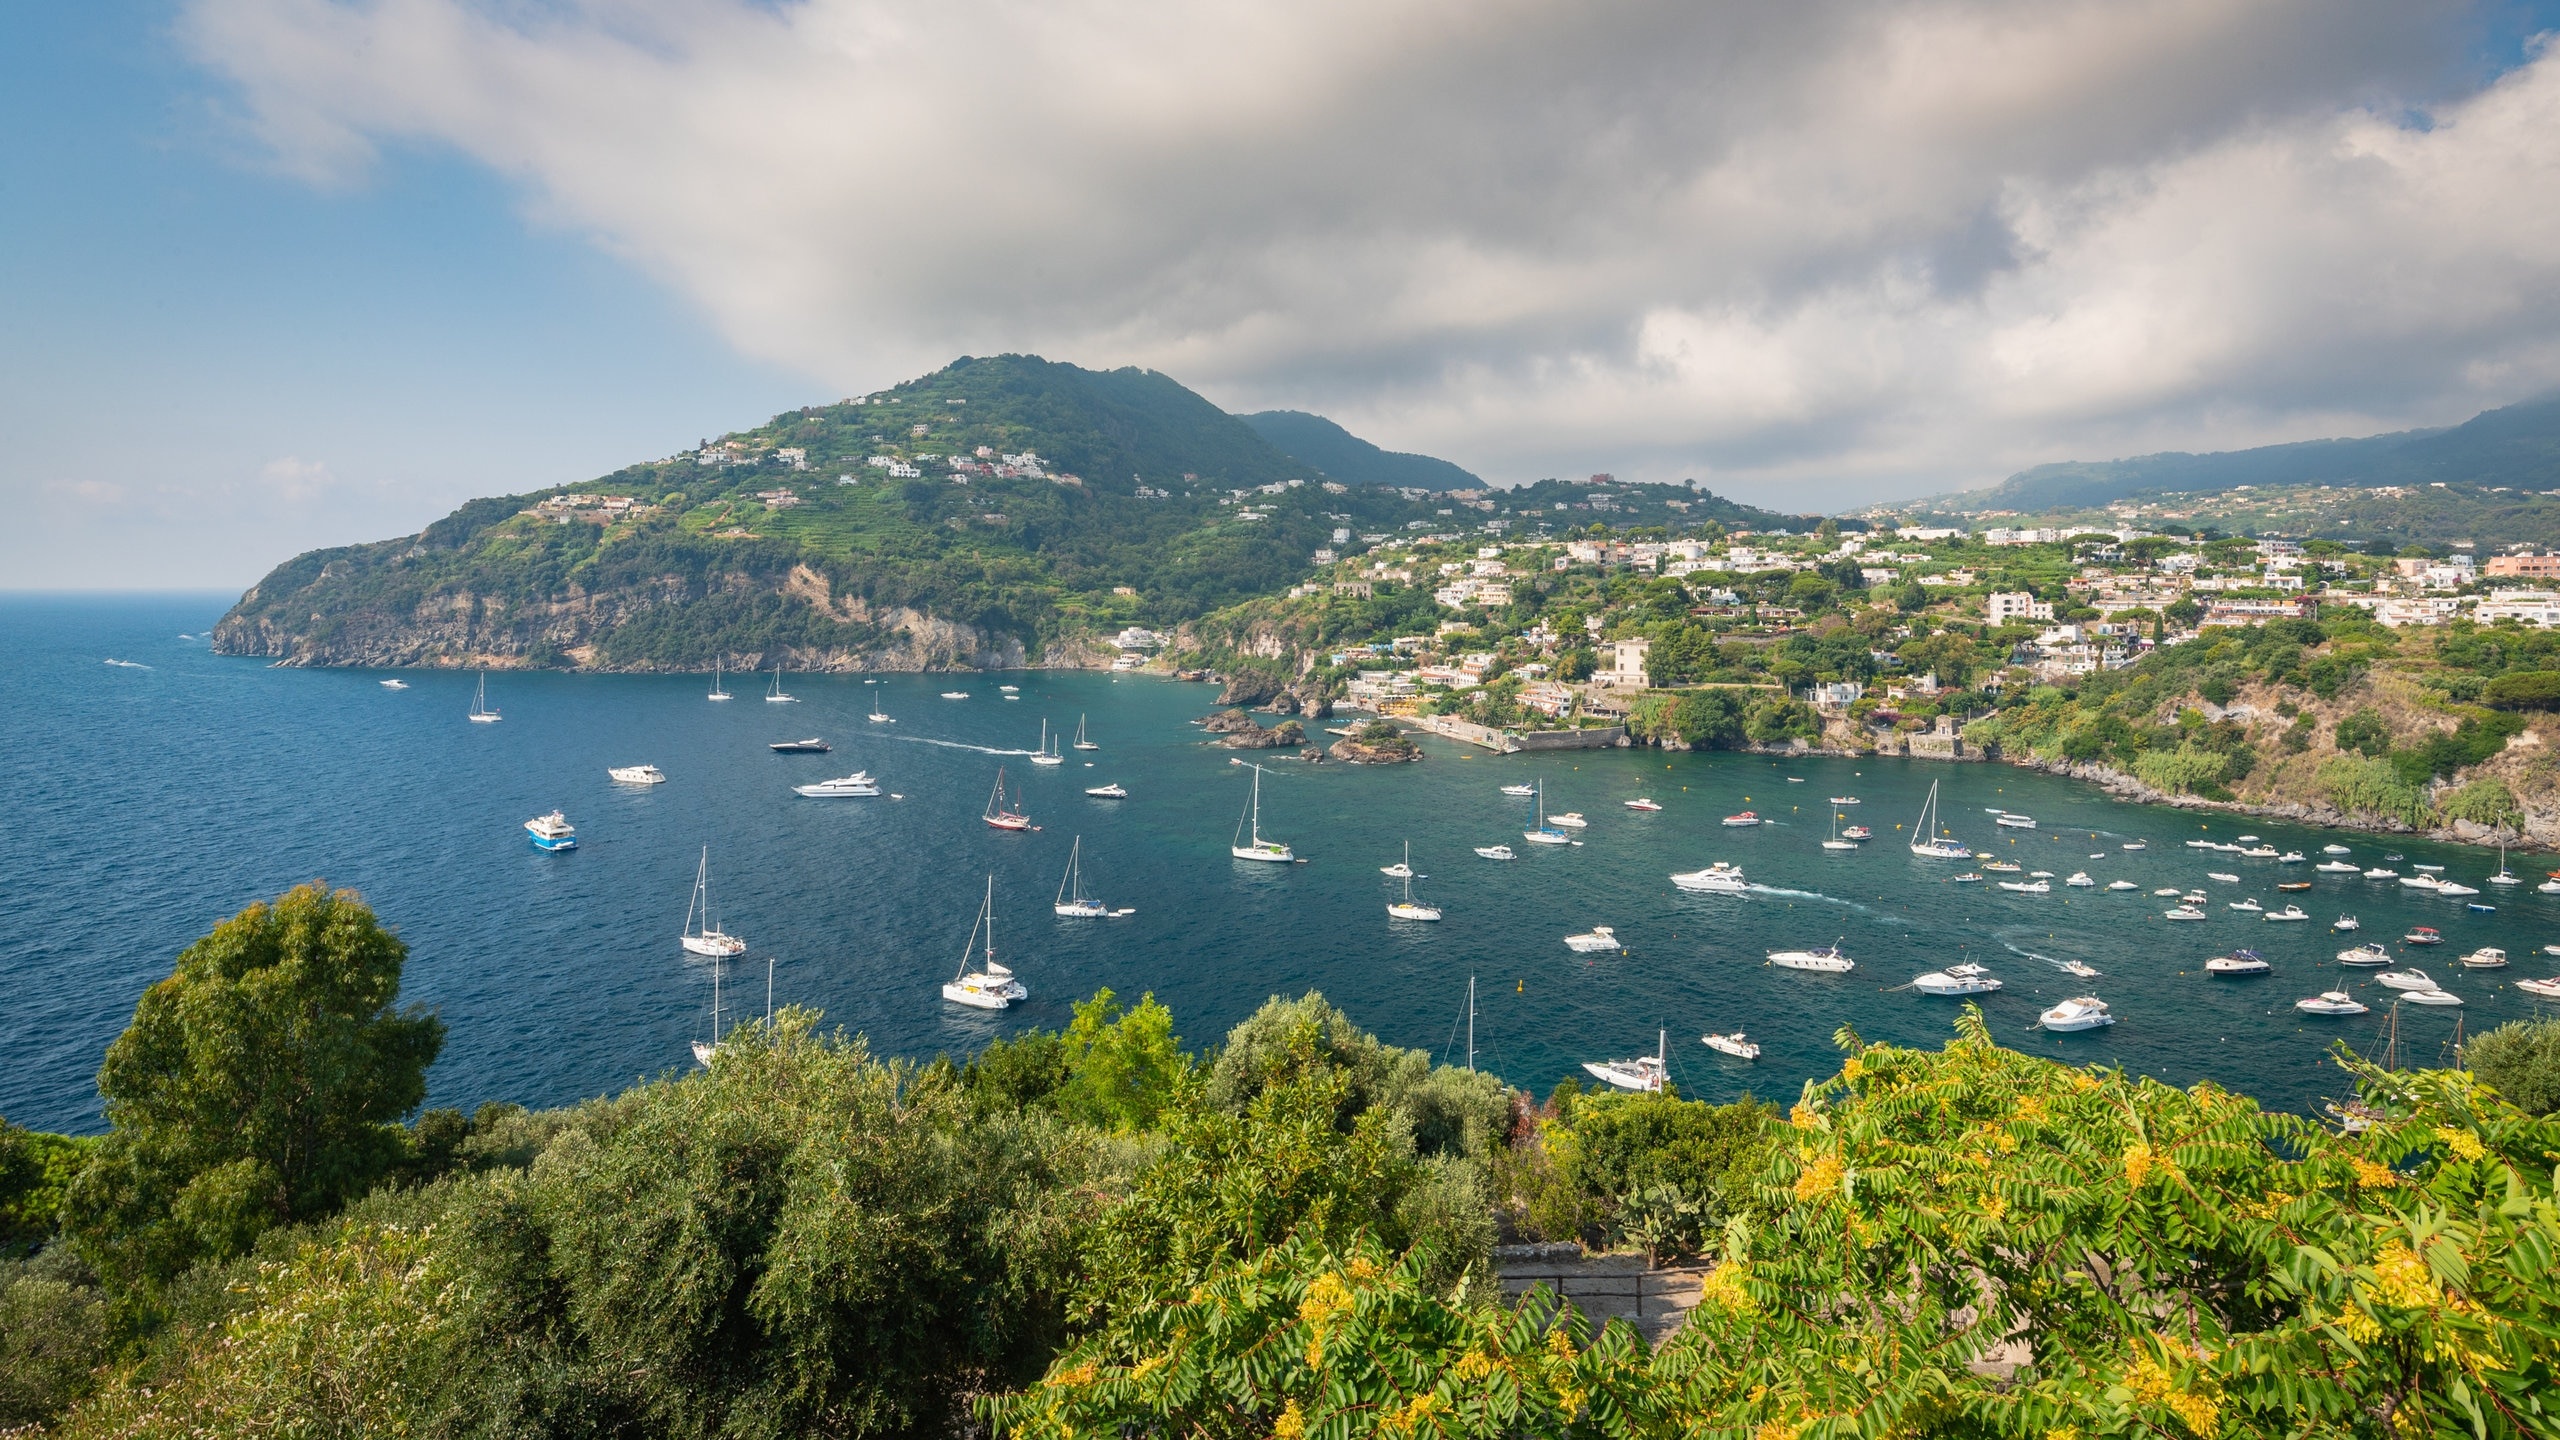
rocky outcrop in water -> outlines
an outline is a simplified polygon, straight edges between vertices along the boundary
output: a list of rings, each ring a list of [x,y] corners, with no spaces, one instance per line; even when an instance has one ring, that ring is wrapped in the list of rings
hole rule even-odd
[[[1305,729],[1295,720],[1286,720],[1277,726],[1265,729],[1248,721],[1248,728],[1225,733],[1220,743],[1231,749],[1271,749],[1297,747],[1305,743]]]
[[[1373,722],[1336,741],[1328,751],[1333,759],[1359,764],[1387,764],[1415,762],[1424,758],[1424,752],[1411,738],[1390,724]]]

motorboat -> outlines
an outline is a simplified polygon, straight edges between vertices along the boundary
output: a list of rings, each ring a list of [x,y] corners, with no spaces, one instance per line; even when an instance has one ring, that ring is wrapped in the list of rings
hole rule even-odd
[[[1702,1037],[1702,1043],[1719,1052],[1742,1060],[1757,1060],[1762,1048],[1756,1043],[1748,1041],[1744,1032],[1737,1031],[1729,1034],[1707,1034]]]
[[[2049,880],[2055,878],[2055,872],[2040,869],[2027,872],[2032,879],[2045,879]]]
[[[1846,973],[1854,969],[1854,962],[1834,944],[1813,949],[1786,950],[1769,952],[1767,959],[1769,964],[1783,968],[1821,973]]]
[[[379,682],[382,688],[397,691],[410,688],[406,681],[394,678],[383,680]]]
[[[2178,887],[2162,887],[2154,890],[2152,894],[2157,897],[2172,898],[2181,896],[2184,892]]]
[[[2147,841],[2137,839],[2137,840],[2121,843],[2120,849],[2129,852],[2137,852],[2147,850]]]
[[[2395,990],[2406,991],[2434,990],[2440,987],[2422,970],[2411,968],[2406,970],[2384,972],[2376,977],[2380,984]]]
[[[1853,795],[1829,797],[1830,803],[1835,806],[1856,806],[1862,803],[1860,799]]]
[[[1006,792],[1004,768],[1000,765],[995,784],[981,818],[989,827],[1015,833],[1027,832],[1036,828],[1018,798],[1009,799]]]
[[[2340,856],[2352,853],[2351,847],[2339,844],[2331,844],[2323,847],[2322,854],[2334,856]]]
[[[667,777],[654,764],[643,764],[635,766],[613,767],[608,768],[609,778],[616,782],[628,784],[651,785],[665,783]]]
[[[1405,858],[1394,864],[1380,868],[1380,873],[1391,878],[1403,879],[1412,878],[1415,874],[1410,865],[1409,856],[1409,841],[1405,847]]]
[[[2427,1006],[2458,1007],[2464,1003],[2457,995],[2438,989],[2406,991],[2400,998],[2410,1003]]]
[[[2399,883],[2402,887],[2430,891],[2439,889],[2444,883],[2433,875],[2418,873],[2399,878]]]
[[[2052,888],[2049,882],[2042,880],[2014,881],[2004,880],[1997,883],[1999,889],[2016,893],[2037,894],[2049,894]]]
[[[2240,852],[2245,858],[2279,858],[2279,853],[2276,848],[2270,845],[2260,845],[2245,849]]]
[[[2063,972],[2081,978],[2099,978],[2102,973],[2084,961],[2073,959],[2057,963],[2057,968]]]
[[[2030,830],[2038,829],[2037,822],[2030,816],[2011,812],[1995,817],[1994,823],[1997,827]]]
[[[2208,872],[2207,878],[2214,881],[2225,883],[2238,883],[2240,878],[2236,873],[2224,872]]]
[[[2467,898],[2481,893],[2478,888],[2451,881],[2441,881],[2434,887],[2436,895],[2449,898]]]
[[[1587,1073],[1616,1089],[1640,1092],[1660,1092],[1664,1087],[1666,1072],[1667,1032],[1658,1038],[1658,1050],[1655,1056],[1609,1061],[1585,1062],[1583,1067]]]
[[[2282,892],[2300,892],[2309,890],[2313,888],[2313,883],[2305,881],[2278,882],[2275,888]]]
[[[1927,799],[1913,826],[1913,838],[1908,847],[1911,853],[1924,858],[1969,860],[1974,854],[1968,847],[1945,832],[1939,809],[1939,782],[1933,780]]]
[[[2279,858],[2279,863],[2289,865],[2307,862],[2307,856],[2298,851],[2289,851],[2282,854]]]
[[[2333,922],[2332,930],[2342,933],[2360,930],[2360,921],[2354,914],[2342,914]]]
[[[1981,867],[1987,871],[1997,873],[2021,873],[2024,867],[2014,862],[1998,860],[1984,861]]]
[[[997,962],[993,938],[992,880],[989,876],[985,899],[963,951],[959,970],[952,981],[941,986],[944,1000],[974,1008],[1001,1010],[1029,994],[1011,969]],[[970,968],[973,958],[979,959],[979,969]],[[981,932],[984,936],[983,951],[979,951]]]
[[[1622,950],[1623,946],[1616,940],[1613,927],[1602,925],[1593,927],[1590,931],[1565,937],[1564,942],[1569,949],[1577,953],[1598,953]]]
[[[2537,893],[2550,894],[2560,894],[2560,879],[2546,879],[2535,886]]]
[[[2300,1011],[2313,1014],[2342,1016],[2368,1013],[2369,1007],[2355,1000],[2344,991],[2330,990],[2316,996],[2297,1001],[2295,1008]]]
[[[2335,957],[2340,964],[2351,967],[2376,967],[2390,964],[2393,958],[2387,948],[2379,942],[2367,942],[2362,945],[2338,952]]]
[[[2246,834],[2235,837],[2237,843],[2244,845],[2256,844],[2263,838],[2254,834]]]
[[[2492,946],[2483,946],[2461,957],[2460,963],[2468,969],[2487,969],[2506,968],[2509,964],[2507,953],[2503,949]]]
[[[1537,794],[1537,787],[1531,784],[1513,784],[1500,787],[1500,793],[1509,796],[1519,798],[1528,798]]]
[[[1548,825],[1573,829],[1587,828],[1589,821],[1578,812],[1566,812],[1548,817]]]
[[[1950,878],[1950,883],[1959,884],[1977,884],[1983,882],[1984,876],[1979,873],[1967,872]]]
[[[1909,987],[1916,992],[1930,996],[1957,997],[1989,993],[2001,989],[2003,982],[1992,976],[1981,965],[1965,963],[1915,976]]]
[[[768,750],[778,754],[817,754],[830,753],[833,746],[822,738],[812,737],[801,740],[769,743]]]
[[[2317,872],[2335,874],[2360,874],[2360,867],[2348,862],[2331,860],[2321,862],[2314,867]]]
[[[2115,1021],[2105,1002],[2094,997],[2084,996],[2064,1000],[2039,1015],[2039,1023],[2047,1030],[2065,1032],[2080,1031],[2112,1025]]]
[[[745,939],[728,933],[719,924],[708,889],[707,845],[703,851],[684,926],[680,934],[680,945],[689,953],[715,958],[733,957],[748,948]]]
[[[1412,892],[1412,882],[1415,876],[1410,864],[1409,841],[1405,847],[1405,857],[1397,866],[1383,867],[1388,873],[1397,875],[1403,885],[1402,900],[1388,903],[1387,912],[1391,918],[1415,921],[1440,921],[1443,912],[1436,907],[1415,902]]]
[[[2205,892],[2199,890],[2187,892],[2181,896],[2181,901],[2187,905],[2200,907],[2209,903],[2209,898]]]
[[[1000,693],[1011,695],[1019,693],[1019,687],[1011,684],[1000,684],[998,688]]]
[[[1234,858],[1274,863],[1294,863],[1295,857],[1289,845],[1260,837],[1258,826],[1258,798],[1262,767],[1255,765],[1249,767],[1254,773],[1248,806],[1231,841],[1231,854]]]
[[[1686,891],[1718,893],[1740,893],[1747,889],[1743,870],[1730,862],[1718,861],[1706,868],[1691,872],[1674,873],[1669,878],[1676,887]]]
[[[2099,883],[2084,871],[2076,871],[2063,882],[2068,886],[2076,888],[2093,888]]]
[[[2107,883],[2106,889],[2112,892],[2124,892],[2135,891],[2141,888],[2134,882],[2122,879]]]
[[[961,691],[940,692],[940,698],[948,700],[965,700],[970,698],[970,692]]]
[[[2443,943],[2442,935],[2430,926],[2417,926],[2403,936],[2403,944],[2430,946]]]
[[[1510,861],[1516,858],[1515,852],[1506,844],[1496,844],[1491,846],[1475,847],[1473,852],[1483,858],[1499,861]]]
[[[1116,782],[1096,786],[1088,787],[1083,792],[1088,796],[1096,798],[1123,799],[1128,797],[1128,793],[1124,787]]]
[[[1747,810],[1723,818],[1722,825],[1729,828],[1744,828],[1757,826],[1765,822],[1753,812]]]
[[[2373,867],[2362,872],[2364,878],[2371,880],[2390,880],[2399,878],[2397,870],[2381,867]]]
[[[2263,906],[2254,898],[2247,898],[2240,901],[2228,902],[2227,907],[2232,910],[2247,913],[2259,913],[2263,912]]]
[[[2183,905],[2165,912],[2164,919],[2171,921],[2203,921],[2209,918],[2206,912],[2193,906]]]
[[[2261,975],[2271,973],[2271,965],[2257,952],[2247,949],[2237,949],[2227,954],[2207,959],[2204,969],[2209,976],[2238,976]]]
[[[1664,807],[1649,797],[1637,797],[1624,802],[1624,808],[1645,812],[1660,812]]]
[[[879,796],[882,792],[876,780],[865,771],[858,770],[849,775],[837,778],[793,787],[795,793],[808,798],[850,798]]]
[[[2515,982],[2516,988],[2528,994],[2547,999],[2560,999],[2560,977],[2536,979],[2522,979]]]
[[[2262,919],[2269,923],[2294,923],[2307,922],[2311,917],[2298,906],[2289,904],[2279,911],[2264,912]]]
[[[1871,828],[1863,825],[1849,825],[1840,831],[1841,838],[1855,842],[1863,842],[1872,838],[1874,833]]]
[[[527,821],[524,825],[534,848],[554,853],[578,848],[575,829],[566,819],[563,810],[554,811]]]

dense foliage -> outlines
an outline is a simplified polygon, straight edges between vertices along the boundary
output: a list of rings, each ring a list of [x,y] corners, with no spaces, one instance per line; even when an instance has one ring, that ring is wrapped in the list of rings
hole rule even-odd
[[[2549,1115],[2560,1113],[2560,1020],[2539,1019],[2510,1022],[2475,1037],[2464,1052],[2464,1058],[2481,1081],[2497,1089],[2501,1096],[2530,1114]]]

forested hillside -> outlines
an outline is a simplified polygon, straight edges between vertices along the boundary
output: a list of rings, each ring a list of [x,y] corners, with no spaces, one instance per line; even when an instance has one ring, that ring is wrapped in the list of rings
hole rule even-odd
[[[1484,484],[1478,477],[1455,464],[1426,455],[1389,451],[1354,435],[1326,417],[1278,409],[1240,417],[1276,448],[1347,483],[1446,490],[1479,488]]]

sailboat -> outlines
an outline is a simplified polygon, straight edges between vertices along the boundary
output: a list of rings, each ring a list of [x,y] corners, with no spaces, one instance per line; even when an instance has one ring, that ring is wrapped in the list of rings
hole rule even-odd
[[[1070,860],[1053,906],[1054,911],[1058,916],[1078,918],[1116,918],[1132,914],[1134,909],[1126,907],[1115,909],[1087,895],[1081,886],[1080,849],[1080,835],[1071,847]]]
[[[501,719],[500,713],[486,705],[485,695],[486,689],[486,675],[485,670],[480,673],[478,688],[468,718],[475,723],[495,723]]]
[[[2497,873],[2487,879],[2485,883],[2493,885],[2510,886],[2522,884],[2521,878],[2513,875],[2506,864],[2506,846],[2501,842],[2500,849],[2500,867]]]
[[[1667,1030],[1658,1035],[1657,1055],[1624,1060],[1585,1062],[1583,1067],[1589,1074],[1617,1089],[1657,1093],[1662,1091],[1666,1072]]]
[[[1856,841],[1842,838],[1839,831],[1840,813],[1835,809],[1832,818],[1832,836],[1822,843],[1822,848],[1831,851],[1851,851],[1858,848]]]
[[[707,1067],[713,1063],[720,1034],[721,968],[719,961],[715,958],[715,991],[711,1027],[711,1040],[697,1040],[691,1043],[692,1052],[698,1063]]]
[[[895,723],[892,717],[886,714],[881,704],[878,692],[875,688],[873,709],[866,718],[873,723]],[[879,683],[876,679],[865,683],[876,687]]]
[[[1438,921],[1443,917],[1440,908],[1416,903],[1412,896],[1413,873],[1410,864],[1410,841],[1405,844],[1404,859],[1398,868],[1403,886],[1403,899],[1399,902],[1389,902],[1386,912],[1393,918],[1418,921]]]
[[[1032,764],[1053,767],[1062,765],[1063,761],[1062,757],[1055,748],[1055,741],[1049,732],[1044,718],[1042,725],[1040,744],[1030,758]]]
[[[1101,748],[1098,744],[1089,740],[1086,734],[1086,720],[1084,715],[1080,713],[1078,726],[1072,748],[1082,751],[1096,751]]]
[[[715,675],[713,687],[706,697],[709,701],[724,702],[733,699],[732,693],[726,691],[722,683],[720,660],[715,659]]]
[[[1027,998],[1027,989],[1017,980],[1011,970],[996,961],[993,937],[992,880],[989,876],[985,898],[964,948],[958,974],[941,988],[944,1000],[980,1009],[1005,1009],[1014,1001]],[[982,967],[973,973],[969,967],[982,930],[985,936]]]
[[[1258,798],[1262,767],[1258,765],[1249,765],[1254,774],[1247,813],[1240,819],[1236,839],[1245,843],[1231,843],[1231,854],[1234,858],[1279,863],[1294,863],[1296,858],[1288,845],[1260,837],[1258,825]]]
[[[746,942],[741,938],[725,933],[719,926],[712,907],[708,886],[706,845],[703,852],[681,939],[682,948],[691,953],[713,957],[735,956],[746,948]]]
[[[781,686],[782,667],[777,663],[774,672],[772,689],[765,698],[767,703],[797,703],[796,697],[784,692]]]
[[[1572,843],[1571,838],[1565,831],[1552,825],[1547,819],[1543,807],[1543,783],[1541,779],[1533,792],[1535,796],[1535,826],[1523,832],[1524,839],[1532,843],[1552,845],[1563,845]]]
[[[1008,807],[1003,769],[1000,765],[994,788],[982,818],[990,827],[1008,831],[1021,832],[1036,829],[1027,814],[1020,809],[1018,800]]]
[[[1922,811],[1914,823],[1914,838],[1907,848],[1915,855],[1928,858],[1957,859],[1971,858],[1973,852],[1959,841],[1938,832],[1943,820],[1938,810],[1939,782],[1933,781]]]

